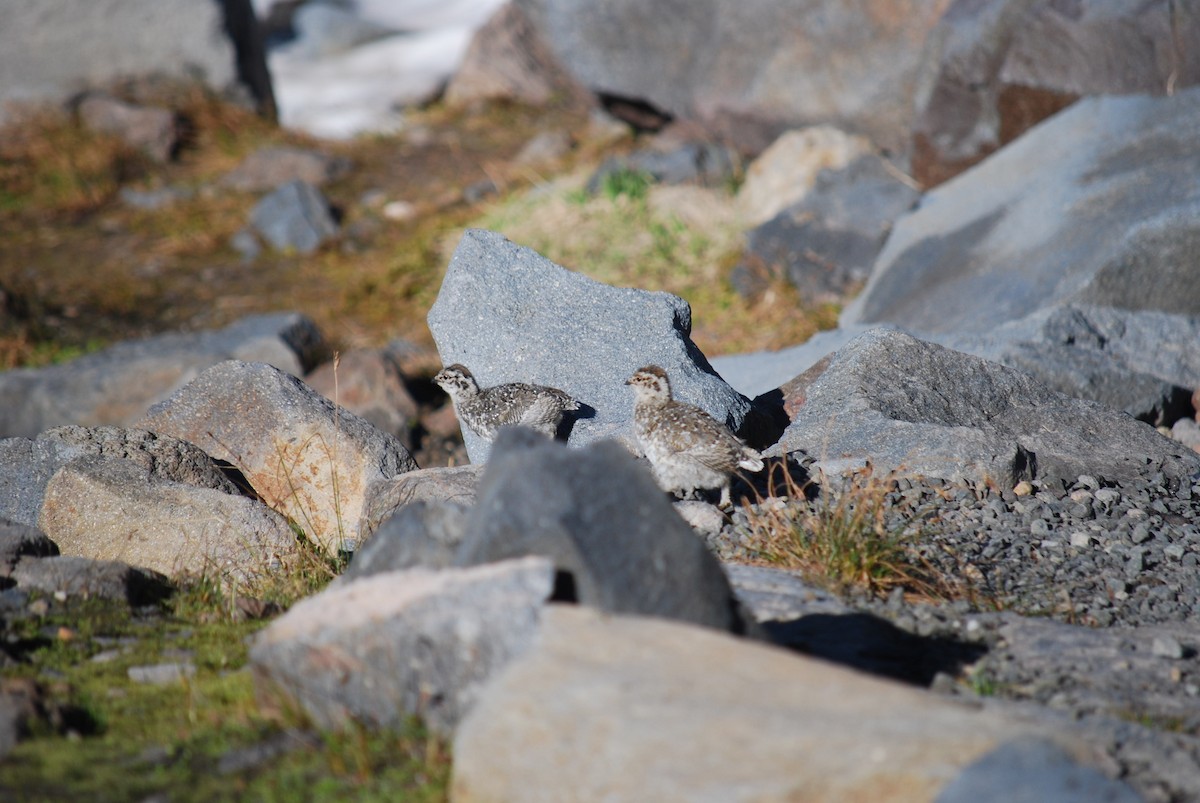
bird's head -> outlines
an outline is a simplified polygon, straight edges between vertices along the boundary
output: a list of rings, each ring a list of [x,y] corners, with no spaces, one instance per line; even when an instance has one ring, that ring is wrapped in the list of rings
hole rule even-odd
[[[453,399],[469,396],[478,392],[478,386],[472,374],[465,366],[457,363],[444,368],[433,377],[433,381],[440,387]]]
[[[624,383],[631,386],[638,401],[642,400],[663,403],[671,399],[670,383],[667,374],[660,366],[650,365],[639,369]]]

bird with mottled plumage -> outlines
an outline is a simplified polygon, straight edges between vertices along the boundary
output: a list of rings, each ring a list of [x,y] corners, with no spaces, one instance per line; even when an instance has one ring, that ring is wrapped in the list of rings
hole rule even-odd
[[[660,366],[650,365],[637,370],[625,383],[633,388],[635,398],[633,419],[638,443],[649,461],[656,480],[663,490],[686,496],[697,490],[720,488],[720,506],[729,507],[732,474],[740,468],[755,472],[763,468],[762,455],[740,441],[724,426],[699,407],[672,399],[669,377]]]
[[[459,363],[443,368],[433,379],[449,396],[460,422],[481,438],[491,443],[501,427],[518,425],[528,427],[549,437],[554,438],[566,412],[579,409],[579,403],[566,393],[555,388],[525,383],[508,383],[481,389],[470,371]]]

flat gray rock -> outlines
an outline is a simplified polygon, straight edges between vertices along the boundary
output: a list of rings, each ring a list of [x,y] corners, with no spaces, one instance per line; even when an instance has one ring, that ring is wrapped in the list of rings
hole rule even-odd
[[[1023,478],[1072,483],[1081,473],[1120,481],[1162,472],[1167,481],[1178,481],[1200,471],[1200,456],[1156,432],[1152,427],[1096,403],[1062,396],[1021,372],[892,331],[876,330],[862,335],[837,352],[823,374],[807,388],[807,397],[771,454],[785,454],[801,449],[818,460],[817,468],[835,472],[870,461],[877,471],[994,482],[1006,490]]]
[[[297,378],[265,364],[228,361],[210,368],[167,400],[151,408],[141,425],[150,430],[188,440],[236,467],[267,504],[294,520],[309,535],[333,551],[358,534],[370,486],[418,467],[398,439],[321,396]]]
[[[251,211],[251,226],[277,251],[293,251],[302,254],[313,254],[320,246],[337,235],[338,227],[328,202],[317,188],[303,180],[294,180],[286,183],[259,201]]]
[[[925,195],[917,210],[897,221],[864,292],[842,314],[843,323],[890,323],[924,333],[983,333],[1042,308],[1071,302],[1191,315],[1200,307],[1200,282],[1195,281],[1190,255],[1200,250],[1200,184],[1191,179],[1200,138],[1200,87],[1163,98],[1136,96],[1086,98],[1036,127],[977,166]]]
[[[50,427],[71,424],[87,426],[134,424],[152,404],[161,401],[209,367],[229,358],[269,363],[289,373],[300,375],[313,367],[326,345],[313,320],[296,312],[249,316],[219,330],[191,333],[172,333],[137,341],[128,341],[56,366],[0,372],[0,435],[31,437]]]
[[[536,635],[542,609],[554,586],[554,569],[546,559],[528,558],[475,568],[387,572],[334,587],[298,603],[258,635],[250,651],[250,664],[260,691],[299,705],[320,727],[344,727],[355,721],[374,727],[400,727],[416,714],[438,733],[448,734],[474,703],[487,681],[527,648]]]
[[[559,591],[564,598],[607,611],[673,618],[726,631],[744,632],[750,623],[744,621],[720,565],[656,485],[648,469],[614,441],[599,442],[578,451],[516,427],[502,432],[496,443],[496,455],[486,468],[456,561],[460,565],[475,565],[534,554],[551,559],[559,573]]]
[[[623,383],[640,367],[655,363],[668,372],[676,398],[697,405],[737,432],[747,420],[750,403],[716,375],[690,338],[691,312],[687,302],[671,294],[608,286],[563,268],[491,231],[467,230],[455,252],[436,301],[427,320],[444,364],[461,363],[471,370],[482,387],[516,381],[558,387],[588,407],[577,414],[568,439],[572,445],[584,445],[606,437],[632,441],[633,395]],[[489,445],[468,430],[463,435],[472,463],[485,462]]]

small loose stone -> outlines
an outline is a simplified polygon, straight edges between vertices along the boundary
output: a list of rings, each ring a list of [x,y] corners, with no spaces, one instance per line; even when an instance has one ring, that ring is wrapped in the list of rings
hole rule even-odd
[[[1176,660],[1181,659],[1184,654],[1183,647],[1175,638],[1168,636],[1158,636],[1154,638],[1152,645],[1152,653],[1154,656]]]

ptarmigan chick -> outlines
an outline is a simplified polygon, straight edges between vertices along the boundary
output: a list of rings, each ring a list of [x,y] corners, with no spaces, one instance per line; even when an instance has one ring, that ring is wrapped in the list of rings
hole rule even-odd
[[[668,492],[688,494],[697,489],[721,488],[720,506],[729,507],[731,476],[739,468],[757,472],[763,468],[761,454],[741,442],[723,425],[696,406],[673,400],[668,376],[662,368],[652,365],[638,369],[626,383],[632,387],[635,396],[633,417],[637,439],[650,463],[658,485]]]
[[[454,364],[442,369],[433,379],[450,397],[460,422],[486,441],[491,442],[501,427],[515,425],[526,426],[554,438],[565,412],[579,409],[579,403],[563,391],[545,386],[522,383],[509,383],[481,389],[469,370],[461,364]]]

